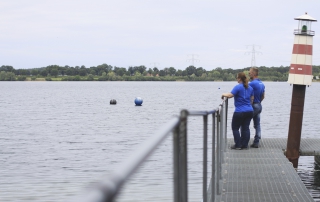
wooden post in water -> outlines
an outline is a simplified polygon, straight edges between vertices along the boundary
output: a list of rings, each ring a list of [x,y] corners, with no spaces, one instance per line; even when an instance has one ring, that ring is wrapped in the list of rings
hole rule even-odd
[[[305,94],[306,85],[311,85],[313,77],[312,72],[312,57],[313,41],[314,31],[311,31],[311,22],[318,21],[313,18],[305,13],[305,14],[293,19],[300,21],[298,24],[298,29],[293,30],[295,35],[290,68],[289,70],[288,83],[293,84],[290,118],[287,146],[286,152],[286,156],[293,165],[295,169],[298,167],[298,163],[300,146],[302,125]]]
[[[300,147],[301,135],[303,117],[303,113],[305,96],[305,92],[306,86],[304,85],[298,85],[294,84],[293,87],[292,95],[291,110],[290,115],[289,130],[288,134],[287,147],[286,156],[296,169],[298,167],[299,151]]]
[[[318,155],[314,157],[315,161],[319,166],[320,164],[320,156]]]

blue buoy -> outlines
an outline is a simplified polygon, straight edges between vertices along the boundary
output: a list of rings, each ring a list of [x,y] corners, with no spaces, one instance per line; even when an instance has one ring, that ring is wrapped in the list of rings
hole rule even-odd
[[[136,97],[134,101],[134,102],[137,106],[141,106],[143,102],[142,98],[140,97]]]

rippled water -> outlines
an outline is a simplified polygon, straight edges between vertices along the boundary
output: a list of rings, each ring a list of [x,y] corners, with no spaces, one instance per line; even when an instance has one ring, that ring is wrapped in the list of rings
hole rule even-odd
[[[179,114],[181,109],[200,110],[207,110],[215,108],[219,105],[221,93],[230,91],[236,82],[0,82],[0,201],[66,201],[83,192],[85,188],[100,180],[114,169],[124,160],[143,142],[172,117]],[[172,201],[172,142],[170,137],[159,148],[155,153],[125,187],[117,201]],[[262,137],[287,137],[288,128],[292,88],[289,84],[280,82],[266,82],[266,99],[263,103],[262,124]],[[198,117],[192,117],[188,127],[189,169],[189,201],[200,201],[202,190],[202,127],[202,119]],[[318,105],[320,83],[314,83],[306,91],[302,138],[309,138],[319,137],[320,125],[317,111],[319,111]],[[309,170],[315,165],[312,160],[301,159],[299,164],[301,168],[299,174],[305,182],[315,182],[310,191],[315,197],[319,192],[319,179],[316,168]],[[142,108],[134,106],[134,100],[137,96],[142,97],[144,101]],[[229,124],[231,120],[233,109],[233,98],[229,105]],[[110,99],[117,99],[117,105],[109,105]],[[228,130],[228,136],[232,138],[232,133]]]
[[[304,183],[309,192],[313,197],[316,202],[320,202],[320,166],[316,163],[314,161],[314,157],[310,157],[302,156],[304,157],[300,157],[299,161],[298,170],[297,170],[300,177]]]

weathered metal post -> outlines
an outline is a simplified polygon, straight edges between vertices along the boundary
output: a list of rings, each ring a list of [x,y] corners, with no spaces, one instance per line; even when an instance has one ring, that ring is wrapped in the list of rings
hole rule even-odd
[[[288,83],[293,84],[292,98],[291,107],[289,128],[288,135],[287,147],[286,152],[286,156],[293,165],[295,169],[298,167],[299,152],[300,148],[301,134],[302,125],[305,94],[306,85],[311,85],[313,77],[312,72],[312,55],[313,41],[314,31],[311,31],[311,22],[315,21],[317,20],[306,14],[301,16],[294,19],[299,21],[298,29],[294,30],[295,35],[292,56],[291,63],[289,71]]]

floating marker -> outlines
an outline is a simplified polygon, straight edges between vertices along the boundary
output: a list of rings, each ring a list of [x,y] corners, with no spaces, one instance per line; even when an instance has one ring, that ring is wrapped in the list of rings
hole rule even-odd
[[[115,105],[116,105],[117,101],[115,99],[111,99],[110,102],[110,104]]]
[[[143,102],[142,98],[140,97],[136,97],[134,101],[134,102],[136,105],[137,106],[141,106]]]

